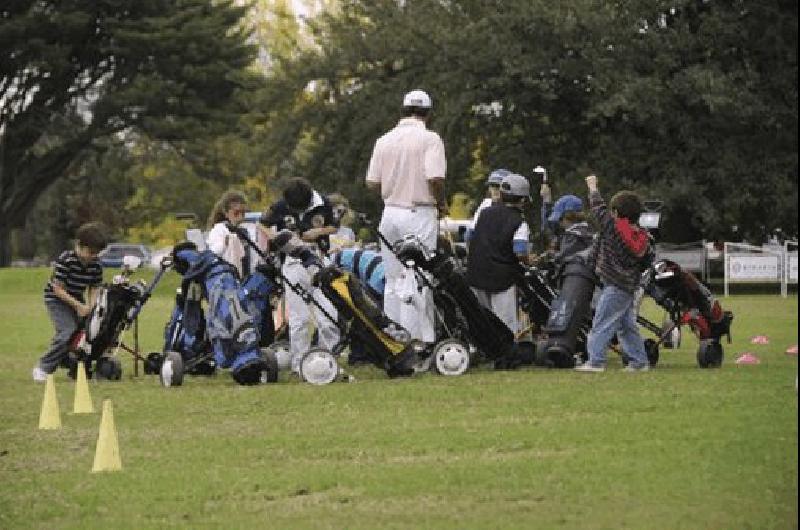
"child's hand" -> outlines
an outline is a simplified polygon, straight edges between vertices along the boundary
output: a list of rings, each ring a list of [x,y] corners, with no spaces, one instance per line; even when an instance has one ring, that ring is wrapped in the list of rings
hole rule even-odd
[[[93,308],[90,305],[86,304],[78,304],[76,308],[75,307],[77,315],[82,318],[88,316]]]
[[[594,175],[590,175],[585,178],[585,180],[588,188],[590,192],[598,190],[597,185],[597,177]]]

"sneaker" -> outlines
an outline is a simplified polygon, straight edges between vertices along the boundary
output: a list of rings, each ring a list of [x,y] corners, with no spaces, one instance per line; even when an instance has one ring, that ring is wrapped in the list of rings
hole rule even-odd
[[[576,365],[574,370],[579,372],[600,373],[605,371],[605,365],[594,365],[587,361],[586,363]]]
[[[32,377],[35,382],[46,382],[48,374],[37,365],[33,368],[32,373]]]
[[[646,372],[650,370],[650,368],[649,364],[645,364],[636,366],[630,363],[624,367],[623,371],[626,372]]]

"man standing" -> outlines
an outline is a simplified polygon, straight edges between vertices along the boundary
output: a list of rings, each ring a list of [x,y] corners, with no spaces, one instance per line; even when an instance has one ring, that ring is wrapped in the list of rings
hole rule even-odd
[[[380,191],[385,206],[379,229],[388,242],[393,243],[410,234],[416,234],[427,248],[435,251],[438,234],[438,217],[447,213],[444,192],[446,165],[444,145],[439,135],[426,127],[432,105],[430,96],[422,90],[414,90],[405,95],[403,102],[403,117],[396,126],[376,141],[366,176],[367,187]],[[405,288],[413,278],[413,271],[405,269],[390,250],[381,245],[386,275],[386,288],[384,294],[384,310],[389,317],[407,329],[413,337],[428,343],[435,343],[433,296],[427,288],[417,297],[403,299]]]

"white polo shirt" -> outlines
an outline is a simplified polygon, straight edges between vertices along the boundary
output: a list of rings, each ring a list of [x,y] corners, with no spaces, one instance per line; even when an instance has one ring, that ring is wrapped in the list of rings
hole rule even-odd
[[[386,206],[412,207],[420,205],[436,205],[436,199],[430,192],[427,181],[445,178],[446,164],[444,144],[438,134],[427,129],[423,121],[412,116],[400,120],[396,126],[377,140],[372,155],[366,177],[367,182],[380,183],[382,197]]]

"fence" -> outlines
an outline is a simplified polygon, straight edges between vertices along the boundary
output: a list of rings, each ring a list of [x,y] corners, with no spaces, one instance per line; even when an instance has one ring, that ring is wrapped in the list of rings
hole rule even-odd
[[[656,259],[668,259],[678,264],[682,269],[699,275],[704,281],[708,281],[709,277],[708,256],[706,241],[702,241],[679,244],[660,243],[656,245]]]

